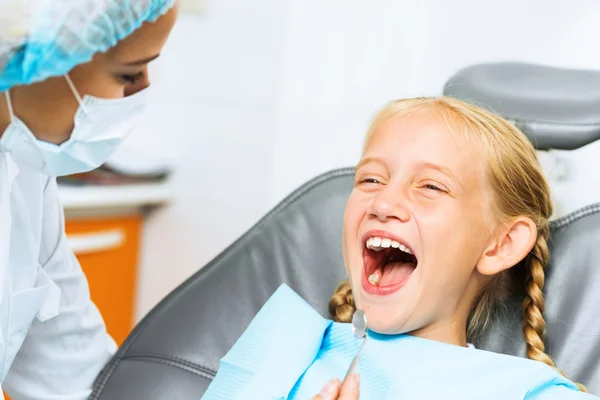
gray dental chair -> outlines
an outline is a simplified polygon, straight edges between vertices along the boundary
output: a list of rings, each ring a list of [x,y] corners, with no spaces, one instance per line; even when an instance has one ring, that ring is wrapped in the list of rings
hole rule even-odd
[[[353,186],[353,169],[334,170],[310,181],[290,195],[244,235],[162,301],[137,327],[97,379],[91,400],[199,400],[215,375],[221,358],[240,336],[258,310],[281,283],[288,284],[326,317],[328,300],[336,285],[345,278],[341,249],[342,217],[346,200]],[[493,64],[477,66],[460,71],[450,81],[444,93],[490,107],[520,126],[540,149],[575,149],[600,138],[600,73],[558,70],[523,64]],[[600,394],[600,204],[594,204],[553,222],[551,237],[551,257],[545,291],[547,296],[545,317],[548,325],[547,349],[562,369],[572,378],[588,386],[591,393]],[[520,299],[516,299],[477,346],[489,350],[522,356],[526,353],[520,327]]]

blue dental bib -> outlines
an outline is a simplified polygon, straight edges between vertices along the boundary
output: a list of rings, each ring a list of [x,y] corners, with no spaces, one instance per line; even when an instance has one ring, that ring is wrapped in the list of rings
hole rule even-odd
[[[482,400],[581,400],[597,398],[578,391],[577,386],[543,363],[526,359],[451,345],[405,335],[383,335],[369,332],[369,337],[362,354],[356,371],[360,374],[360,400],[407,399]],[[282,285],[266,303],[234,346],[222,359],[218,373],[202,399],[207,400],[241,399],[246,400],[310,400],[333,378],[343,378],[361,343],[352,333],[350,324],[337,323],[323,318],[300,297],[286,285]]]

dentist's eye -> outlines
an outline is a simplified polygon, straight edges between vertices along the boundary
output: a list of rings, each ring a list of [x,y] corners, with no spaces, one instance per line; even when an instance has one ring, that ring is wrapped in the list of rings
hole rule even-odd
[[[125,84],[135,84],[139,82],[140,80],[144,78],[144,73],[145,72],[141,71],[135,74],[127,74],[119,75],[119,79]]]

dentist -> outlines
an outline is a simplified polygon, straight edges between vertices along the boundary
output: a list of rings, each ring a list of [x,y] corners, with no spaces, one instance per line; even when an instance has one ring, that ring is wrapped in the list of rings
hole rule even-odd
[[[177,9],[176,0],[107,0],[35,1],[10,0],[0,3],[0,386],[14,400],[81,400],[89,397],[94,380],[116,349],[114,341],[109,337],[100,314],[90,299],[87,281],[75,257],[67,245],[62,207],[59,201],[55,177],[91,170],[101,165],[129,133],[142,111],[149,81],[147,63],[158,57],[176,19]]]

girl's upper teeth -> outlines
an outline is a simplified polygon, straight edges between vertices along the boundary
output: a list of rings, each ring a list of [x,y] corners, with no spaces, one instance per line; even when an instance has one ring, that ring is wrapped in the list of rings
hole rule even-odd
[[[366,243],[366,247],[373,250],[378,251],[384,248],[388,248],[390,247],[399,249],[409,254],[412,254],[412,251],[402,244],[397,241],[388,238],[374,237],[370,237]]]

